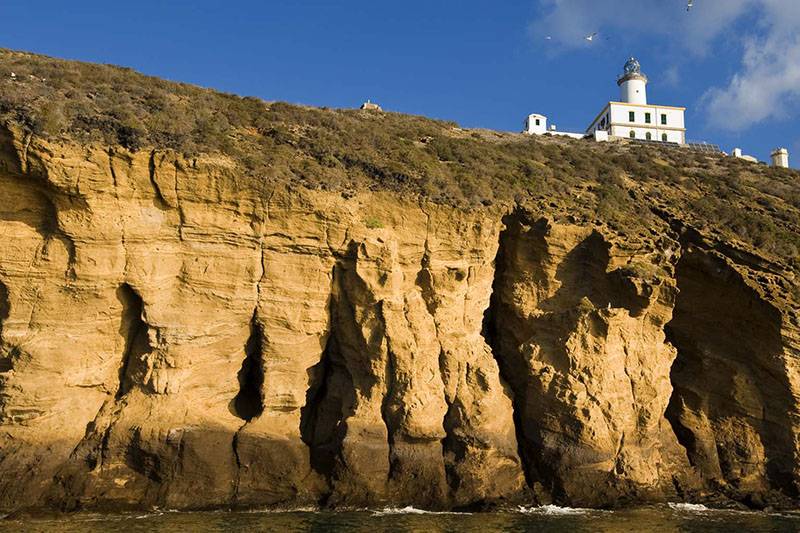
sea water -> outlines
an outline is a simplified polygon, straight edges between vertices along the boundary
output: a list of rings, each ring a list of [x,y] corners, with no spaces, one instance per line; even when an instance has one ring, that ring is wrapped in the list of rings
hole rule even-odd
[[[710,509],[702,505],[671,504],[667,505],[608,511],[571,508],[548,505],[540,507],[523,507],[501,512],[479,513],[431,512],[411,507],[332,512],[308,510],[229,512],[188,512],[156,511],[148,513],[113,514],[97,514],[81,513],[52,517],[7,518],[0,521],[1,532],[122,532],[126,533],[149,532],[169,533],[176,532],[327,532],[350,531],[369,533],[396,532],[516,532],[539,531],[576,533],[583,532],[726,532],[742,533],[747,532],[800,531],[800,512],[757,512]]]

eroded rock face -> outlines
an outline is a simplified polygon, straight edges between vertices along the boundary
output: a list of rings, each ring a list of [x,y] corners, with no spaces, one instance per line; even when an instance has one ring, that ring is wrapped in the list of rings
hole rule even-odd
[[[663,327],[670,318],[676,290],[670,274],[672,266],[663,253],[618,249],[592,228],[551,224],[545,219],[533,220],[510,216],[504,233],[493,304],[489,321],[502,371],[514,390],[519,440],[529,479],[536,479],[556,498],[591,506],[627,498],[644,499],[675,496],[675,481],[688,474],[689,466],[664,415],[672,390],[668,376],[676,350],[666,342]]]
[[[678,436],[686,447],[691,461],[703,476],[729,493],[757,494],[774,489],[795,496],[797,492],[797,449],[795,427],[797,417],[795,384],[791,378],[792,356],[782,337],[783,321],[780,311],[761,296],[757,287],[753,286],[722,256],[690,246],[678,263],[677,278],[682,289],[676,303],[674,316],[667,326],[670,341],[679,349],[678,359],[672,370],[672,382],[675,388],[667,414]]]
[[[0,508],[186,508],[314,505],[355,506],[392,504],[444,508],[556,501],[578,506],[700,497],[714,489],[741,500],[775,492],[793,497],[797,479],[797,316],[762,289],[748,267],[667,235],[637,241],[600,226],[581,226],[502,208],[465,211],[383,193],[365,193],[346,199],[339,194],[253,186],[224,159],[187,160],[169,152],[140,153],[48,144],[5,131],[0,146]]]

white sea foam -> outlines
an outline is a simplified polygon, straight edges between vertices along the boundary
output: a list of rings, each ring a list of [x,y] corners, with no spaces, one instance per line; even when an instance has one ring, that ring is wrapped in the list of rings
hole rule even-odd
[[[313,513],[320,512],[321,508],[314,506],[306,506],[302,507],[274,507],[250,509],[238,512],[269,514],[273,513],[277,514],[296,513]]]
[[[599,511],[591,509],[579,508],[563,507],[555,505],[541,505],[543,506],[531,507],[518,506],[518,511],[522,513],[529,514],[558,515],[581,515]]]
[[[381,510],[375,510],[370,513],[374,516],[396,515],[401,514],[419,514],[442,515],[457,515],[472,514],[470,513],[465,513],[449,511],[432,511],[420,509],[411,506],[407,506],[402,508],[385,508]]]
[[[704,505],[700,504],[684,503],[669,503],[668,505],[671,509],[679,511],[683,511],[696,513],[712,511]]]
[[[161,516],[164,514],[162,511],[155,511],[155,512],[134,516],[133,518],[138,520],[139,519],[146,519]]]

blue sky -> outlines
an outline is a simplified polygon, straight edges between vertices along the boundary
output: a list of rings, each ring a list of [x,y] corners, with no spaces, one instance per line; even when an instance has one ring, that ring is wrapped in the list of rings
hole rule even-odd
[[[649,79],[650,103],[687,106],[687,138],[718,143],[727,151],[736,145],[765,161],[774,146],[788,146],[795,168],[800,162],[800,0],[694,0],[695,7],[687,13],[685,0],[545,0],[361,1],[278,0],[217,2],[194,0],[120,2],[28,0],[7,0],[0,3],[0,15],[5,22],[0,38],[0,46],[67,58],[124,65],[154,75],[267,99],[333,107],[355,107],[369,97],[389,110],[454,120],[465,126],[520,131],[524,117],[533,111],[545,114],[562,129],[583,130],[608,99],[618,99],[615,80],[628,56],[636,55]],[[598,31],[593,43],[582,36]]]

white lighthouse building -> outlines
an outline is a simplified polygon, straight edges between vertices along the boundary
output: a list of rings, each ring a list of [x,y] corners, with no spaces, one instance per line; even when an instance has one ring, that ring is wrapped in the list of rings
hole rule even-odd
[[[620,101],[608,103],[593,121],[586,131],[587,135],[593,135],[598,131],[607,132],[610,137],[635,139],[683,144],[687,143],[684,117],[685,107],[678,107],[648,104],[646,88],[648,80],[642,71],[639,63],[635,58],[631,58],[624,64],[624,72],[617,82],[620,88]]]

